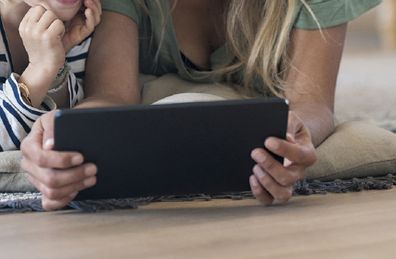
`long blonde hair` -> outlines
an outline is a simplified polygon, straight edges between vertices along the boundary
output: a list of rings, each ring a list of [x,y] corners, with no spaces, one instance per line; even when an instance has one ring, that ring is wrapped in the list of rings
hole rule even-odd
[[[288,62],[288,45],[290,36],[294,21],[294,17],[298,1],[301,1],[306,6],[305,0],[229,0],[224,15],[227,49],[234,58],[228,61],[220,67],[213,70],[211,73],[218,75],[229,81],[236,76],[239,71],[244,71],[240,83],[244,88],[250,92],[257,89],[253,89],[254,81],[259,79],[263,88],[258,90],[265,93],[269,90],[274,94],[278,96],[283,96],[284,89],[285,85],[284,78]],[[170,15],[162,9],[162,19],[165,24]],[[148,10],[144,0],[138,0],[146,10]],[[162,0],[154,0],[160,9]]]

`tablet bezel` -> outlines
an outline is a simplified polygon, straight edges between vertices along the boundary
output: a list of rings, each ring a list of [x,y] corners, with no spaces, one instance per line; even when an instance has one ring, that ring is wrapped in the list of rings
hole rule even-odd
[[[63,110],[57,112],[55,118],[55,149],[61,151],[81,151],[88,162],[93,162],[98,165],[97,186],[83,191],[77,196],[76,200],[91,199],[138,197],[205,193],[209,194],[246,191],[250,190],[248,181],[254,162],[250,157],[250,151],[255,147],[262,147],[266,138],[270,136],[285,138],[288,114],[288,101],[276,98],[259,98],[255,99],[151,105],[138,105],[118,107]],[[196,145],[197,154],[201,159],[190,158],[195,151],[186,142]],[[244,128],[244,125],[239,125],[239,121],[252,125],[261,129]],[[216,156],[227,161],[218,162],[211,156]],[[232,137],[238,143],[233,146],[229,144]],[[251,140],[249,148],[244,144]],[[197,170],[196,166],[202,166],[203,170]],[[238,173],[232,170],[240,166]],[[209,172],[212,168],[217,168],[215,172]],[[128,116],[131,120],[121,121]],[[173,158],[172,152],[179,156]],[[192,132],[185,133],[190,127]],[[174,132],[179,129],[184,132]],[[244,149],[240,152],[238,146]],[[155,132],[160,128],[162,132]],[[129,143],[128,147],[122,145]],[[113,128],[118,124],[118,129]],[[281,162],[282,158],[276,157]]]

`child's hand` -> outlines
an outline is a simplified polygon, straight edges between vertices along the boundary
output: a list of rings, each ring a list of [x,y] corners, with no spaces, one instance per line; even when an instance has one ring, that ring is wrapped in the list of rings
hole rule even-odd
[[[93,32],[95,27],[99,24],[102,11],[101,6],[100,0],[84,0],[84,4],[85,8],[84,13],[80,13],[76,15],[67,27],[67,30],[63,38],[63,42],[66,52],[67,52],[76,45],[83,41],[86,38]]]
[[[62,38],[65,32],[65,27],[62,21],[51,11],[47,10],[41,6],[35,6],[28,11],[22,20],[19,27],[19,32],[26,50],[28,54],[30,65],[34,67],[39,68],[45,71],[50,71],[56,74],[59,68],[63,66],[65,59],[65,49],[62,40]]]

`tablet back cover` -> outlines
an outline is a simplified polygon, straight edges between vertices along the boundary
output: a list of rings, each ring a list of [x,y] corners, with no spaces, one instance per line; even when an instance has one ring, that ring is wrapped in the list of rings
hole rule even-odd
[[[92,199],[138,197],[150,196],[206,193],[211,194],[246,191],[250,190],[249,179],[254,163],[250,156],[251,151],[256,147],[262,147],[266,138],[270,136],[285,138],[287,124],[288,106],[284,100],[276,99],[254,99],[250,100],[157,105],[144,105],[114,108],[62,110],[57,113],[55,120],[55,149],[63,151],[80,151],[84,156],[86,161],[95,163],[98,168],[96,187],[82,191],[75,200]]]

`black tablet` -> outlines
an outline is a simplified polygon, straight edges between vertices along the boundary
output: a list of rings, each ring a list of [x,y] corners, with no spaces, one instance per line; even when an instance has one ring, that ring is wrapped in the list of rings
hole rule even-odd
[[[288,113],[288,106],[286,101],[279,99],[252,99],[242,100],[154,105],[141,105],[111,108],[60,110],[55,116],[55,149],[61,151],[80,151],[87,161],[95,163],[98,167],[97,186],[83,191],[78,195],[77,200],[88,199],[117,198],[206,193],[211,194],[246,191],[250,190],[249,179],[254,163],[250,156],[252,150],[257,147],[262,147],[266,138],[270,136],[285,138]]]

